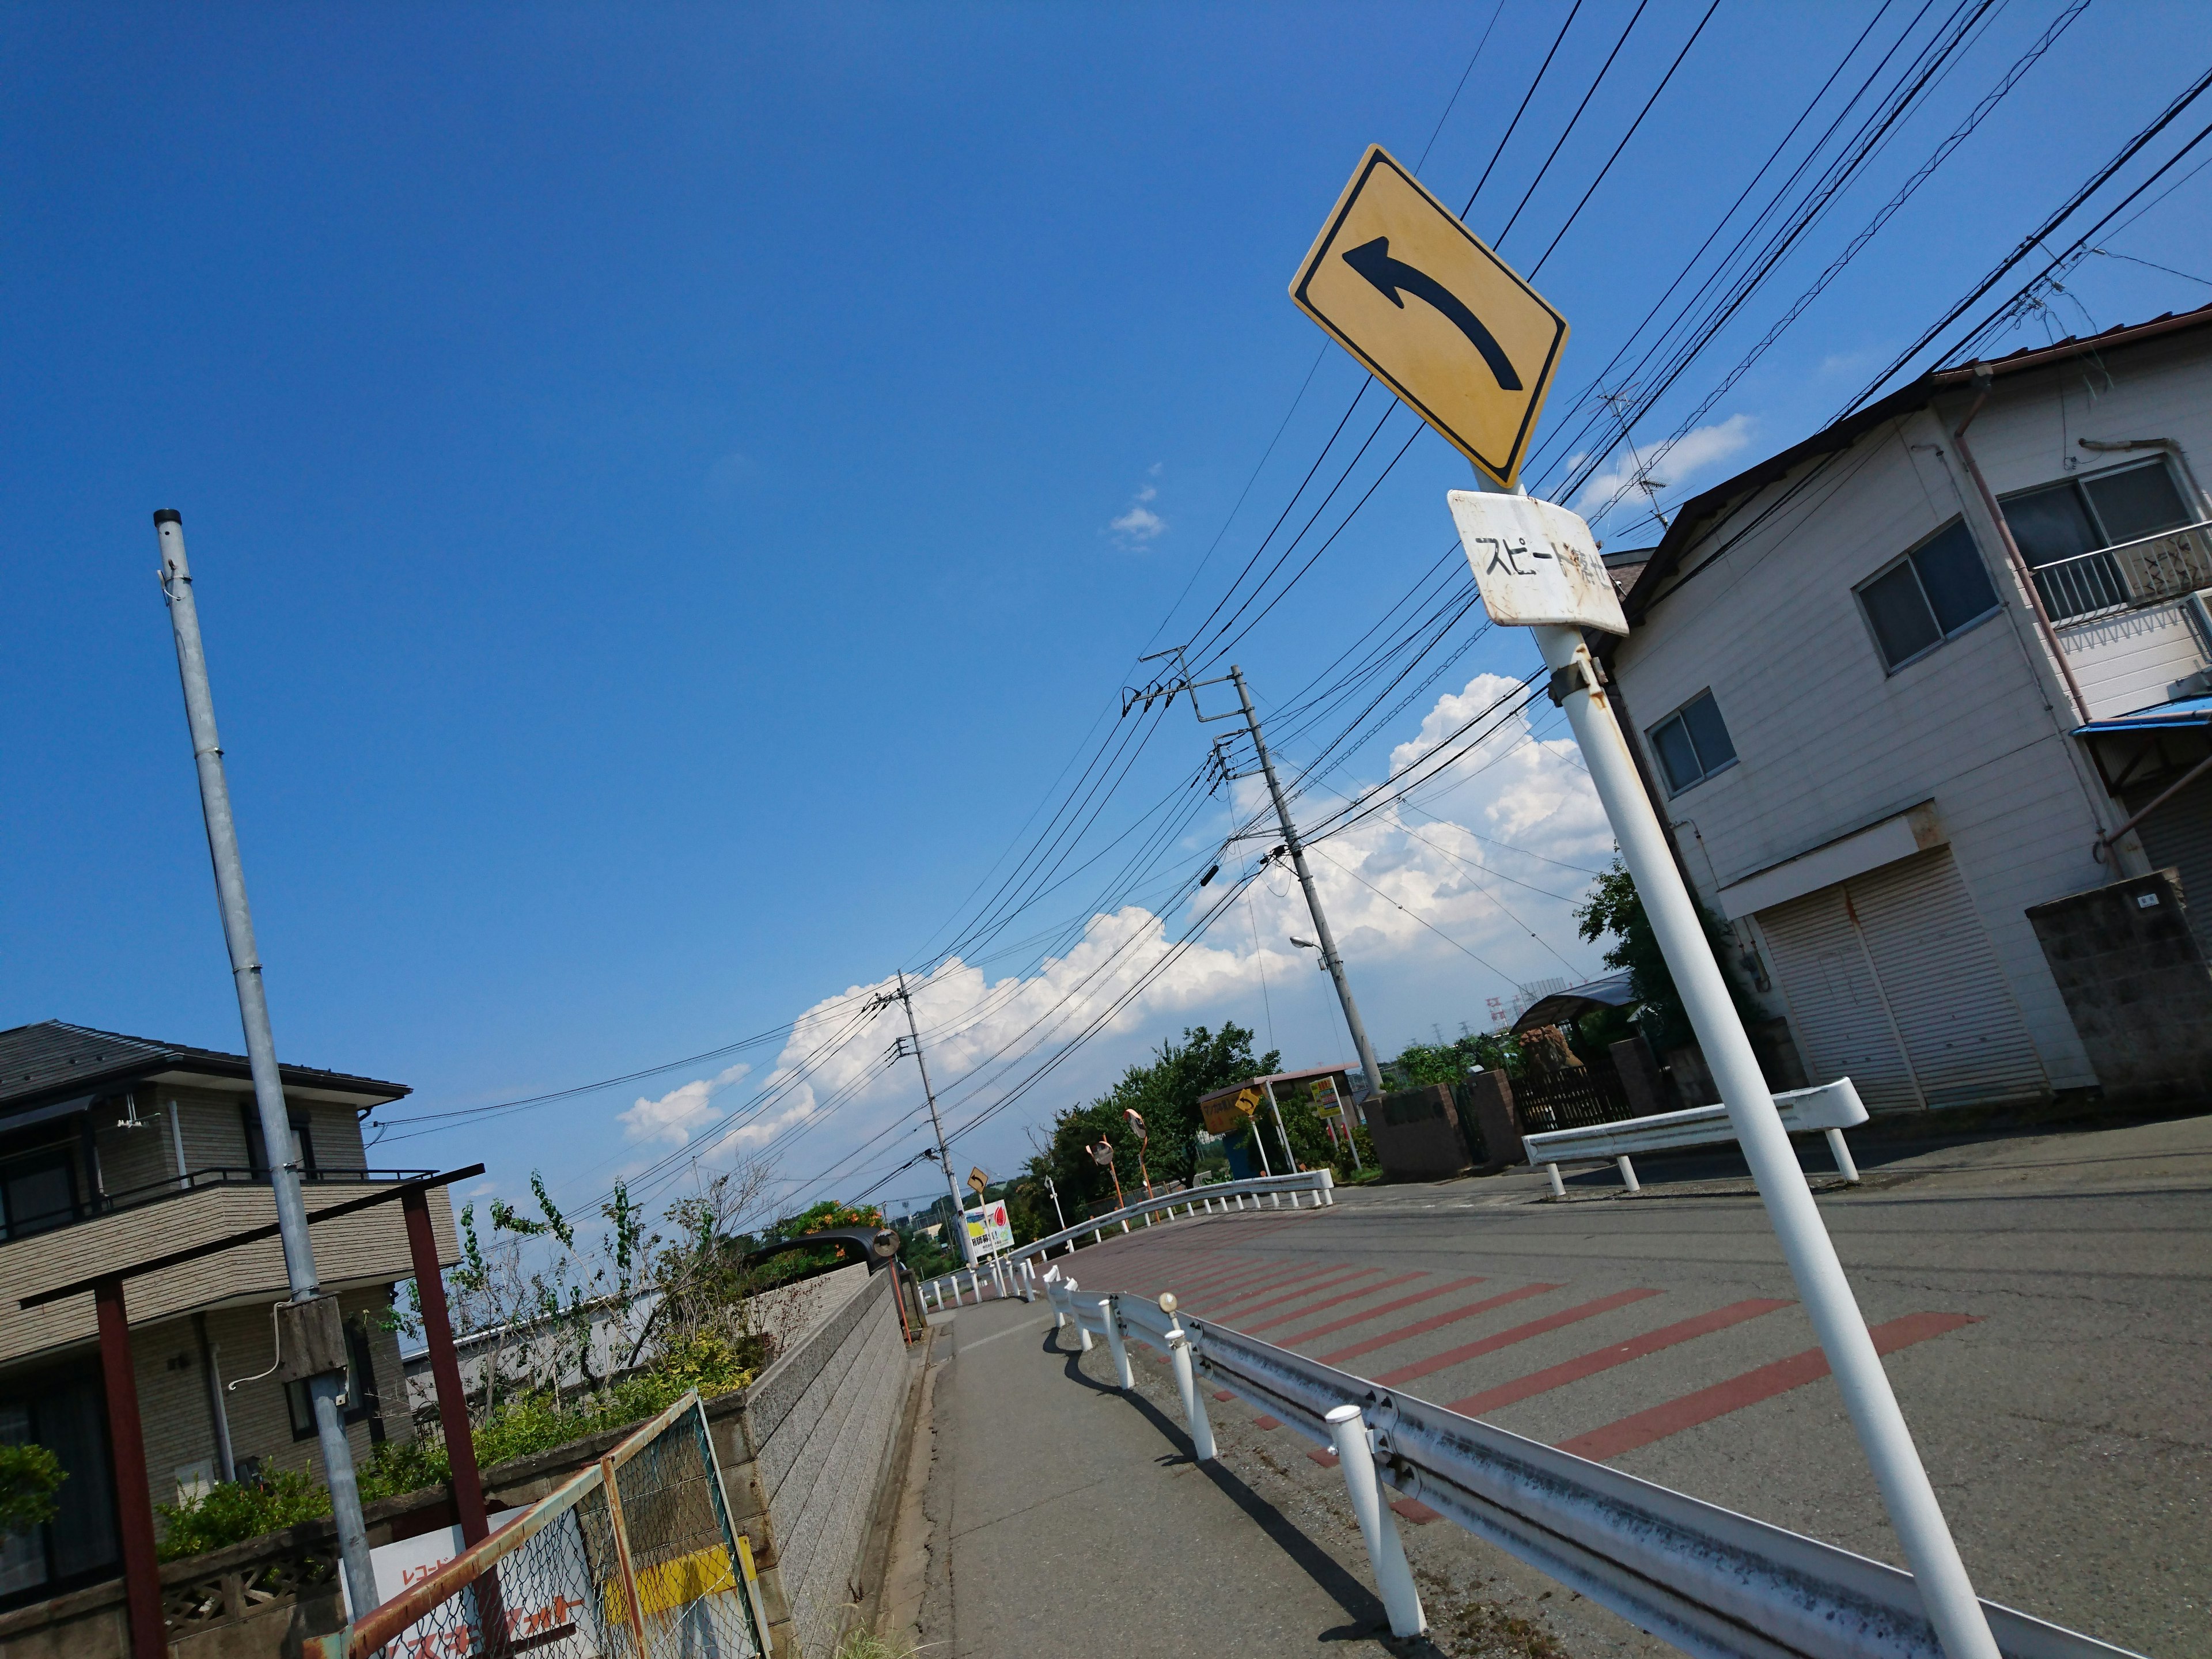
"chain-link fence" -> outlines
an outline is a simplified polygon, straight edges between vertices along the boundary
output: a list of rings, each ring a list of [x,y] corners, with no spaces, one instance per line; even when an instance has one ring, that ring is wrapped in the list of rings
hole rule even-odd
[[[702,1404],[689,1394],[592,1466],[483,1540],[337,1633],[304,1644],[302,1659],[507,1659],[526,1653],[533,1659],[749,1659],[765,1651],[765,1619],[749,1548],[729,1515]]]

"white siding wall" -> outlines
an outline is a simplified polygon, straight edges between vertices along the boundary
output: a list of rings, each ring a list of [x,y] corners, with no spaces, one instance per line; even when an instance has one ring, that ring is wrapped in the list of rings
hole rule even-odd
[[[1616,672],[1638,727],[1711,685],[1740,756],[1740,764],[1666,802],[1709,904],[1719,886],[1931,798],[1968,890],[2055,1086],[2086,1085],[2094,1077],[2023,912],[2027,907],[2112,879],[2089,851],[2101,824],[2118,821],[2051,702],[2052,662],[1963,471],[1947,427],[1924,413],[1869,434],[1798,500],[1655,606],[1617,654]],[[2212,453],[2212,402],[2204,347],[2163,343],[2105,360],[2112,378],[2090,410],[2078,370],[2004,380],[1968,434],[1978,459],[1999,494],[2069,475],[2063,445],[2076,438],[2174,437],[2196,457]],[[1850,589],[1962,512],[1980,541],[2003,608],[1996,616],[1893,676],[1886,673]],[[1706,535],[1716,547],[1781,493],[1778,485]]]
[[[2061,643],[2089,705],[2091,718],[2101,719],[2143,708],[2167,701],[2170,688],[2205,665],[2205,655],[2193,627],[2179,603],[2126,612],[2059,629]]]

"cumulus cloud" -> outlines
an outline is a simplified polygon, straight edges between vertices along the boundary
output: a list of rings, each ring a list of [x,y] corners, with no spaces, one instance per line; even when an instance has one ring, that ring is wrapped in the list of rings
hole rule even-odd
[[[1693,477],[1713,467],[1739,453],[1753,441],[1754,422],[1750,416],[1740,413],[1716,424],[1696,428],[1674,442],[1651,446],[1638,442],[1633,452],[1625,444],[1610,465],[1591,477],[1574,505],[1577,512],[1596,514],[1618,495],[1622,507],[1638,508],[1645,500],[1644,492],[1634,485],[1639,471],[1668,489],[1678,489]]]
[[[1027,972],[1003,975],[957,959],[908,985],[958,1166],[1015,1162],[1026,1150],[1020,1129],[1101,1091],[1128,1065],[1189,1024],[1245,1024],[1294,1066],[1347,1060],[1352,1052],[1325,979],[1290,936],[1312,937],[1306,904],[1289,869],[1270,866],[1191,945],[1176,941],[1225,890],[1220,879],[1181,911],[1164,915],[1134,905],[1090,916],[1066,948]],[[1526,712],[1443,767],[1413,794],[1314,843],[1309,862],[1383,1056],[1427,1029],[1394,1012],[1424,987],[1436,1012],[1480,1023],[1486,1003],[1534,980],[1599,973],[1596,951],[1577,939],[1571,909],[1611,854],[1611,833],[1570,739],[1537,736]],[[744,1067],[638,1103],[620,1116],[633,1141],[700,1146],[702,1162],[769,1153],[787,1184],[770,1202],[811,1200],[817,1176],[844,1197],[868,1188],[931,1145],[917,1072],[889,1047],[905,1025],[898,1009],[870,1006],[892,980],[827,996],[803,1013],[772,1068],[736,1103],[713,1100]],[[1481,673],[1438,700],[1389,760],[1394,773],[1455,743],[1452,734],[1516,688],[1509,678]],[[962,1129],[1095,1024],[1095,1036],[1006,1112],[970,1134]],[[1195,836],[1190,849],[1264,805],[1261,780],[1238,780],[1220,824]],[[933,1165],[918,1163],[884,1191],[892,1197],[925,1196],[943,1186]],[[1340,805],[1317,786],[1305,796],[1316,821]],[[1249,842],[1222,872],[1231,882],[1253,869]]]
[[[739,1062],[709,1078],[690,1081],[654,1100],[640,1097],[632,1106],[617,1115],[629,1140],[661,1143],[680,1146],[687,1144],[695,1133],[720,1121],[723,1114],[711,1103],[714,1096],[744,1078],[752,1067]]]

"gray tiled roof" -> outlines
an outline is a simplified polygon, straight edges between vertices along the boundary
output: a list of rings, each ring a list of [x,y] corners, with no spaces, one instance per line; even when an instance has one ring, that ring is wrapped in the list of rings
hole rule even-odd
[[[165,1071],[187,1071],[222,1077],[246,1078],[251,1071],[246,1056],[132,1036],[51,1020],[0,1031],[0,1115],[16,1107],[109,1087],[121,1087],[136,1079]],[[407,1085],[315,1068],[282,1065],[279,1074],[286,1085],[395,1099],[411,1092]]]

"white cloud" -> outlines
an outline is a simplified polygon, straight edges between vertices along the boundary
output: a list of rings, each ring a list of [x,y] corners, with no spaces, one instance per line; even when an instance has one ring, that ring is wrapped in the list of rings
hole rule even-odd
[[[1591,477],[1575,503],[1576,511],[1602,517],[1602,509],[1619,494],[1620,507],[1638,513],[1645,502],[1644,492],[1632,484],[1638,474],[1638,457],[1642,460],[1641,473],[1677,493],[1691,478],[1738,453],[1752,441],[1755,422],[1751,416],[1739,413],[1717,424],[1694,428],[1677,441],[1653,446],[1638,442],[1632,456],[1626,444],[1616,453],[1612,464]]]
[[[1139,544],[1154,539],[1168,529],[1167,521],[1146,505],[1158,498],[1158,491],[1156,483],[1146,483],[1136,490],[1126,512],[1109,521],[1109,529],[1123,539],[1125,544]],[[1146,471],[1147,478],[1158,478],[1163,469],[1163,464],[1155,462]]]
[[[714,1096],[744,1078],[751,1069],[749,1064],[738,1063],[710,1078],[689,1082],[655,1100],[640,1097],[632,1106],[617,1115],[629,1139],[684,1146],[698,1132],[720,1121],[723,1114],[711,1104]]]
[[[1090,916],[1068,947],[1027,973],[994,977],[983,967],[954,959],[909,987],[959,1173],[971,1163],[1012,1167],[1028,1151],[1021,1129],[1101,1091],[1127,1066],[1187,1025],[1247,1024],[1293,1066],[1345,1060],[1352,1053],[1326,980],[1289,935],[1312,936],[1304,900],[1287,868],[1270,870],[1191,945],[1176,953],[1175,942],[1249,865],[1254,844],[1243,842],[1215,883],[1183,911],[1164,916],[1136,905]],[[1577,939],[1570,909],[1611,854],[1611,833],[1570,740],[1536,738],[1524,713],[1420,787],[1413,805],[1394,805],[1315,843],[1309,861],[1381,1053],[1387,1057],[1440,1017],[1482,1023],[1486,1001],[1533,980],[1600,973],[1596,950]],[[770,1197],[777,1207],[825,1195],[809,1183],[827,1172],[827,1189],[846,1197],[871,1188],[930,1145],[918,1075],[911,1060],[885,1055],[905,1019],[895,1006],[869,1014],[865,1000],[894,984],[890,979],[826,997],[802,1015],[771,1070],[726,1110],[711,1100],[743,1067],[639,1102],[619,1116],[632,1140],[700,1146],[702,1162],[769,1152],[790,1185]],[[1455,741],[1450,735],[1515,687],[1514,680],[1486,673],[1439,698],[1389,761],[1394,772]],[[968,1135],[960,1130],[1096,1022],[1097,1034],[1004,1114]],[[1194,832],[1187,848],[1194,860],[1234,818],[1264,805],[1261,780],[1240,779],[1219,823]],[[924,1162],[913,1164],[878,1195],[911,1199],[942,1189],[942,1177]],[[1317,821],[1342,804],[1316,787],[1303,811]]]

